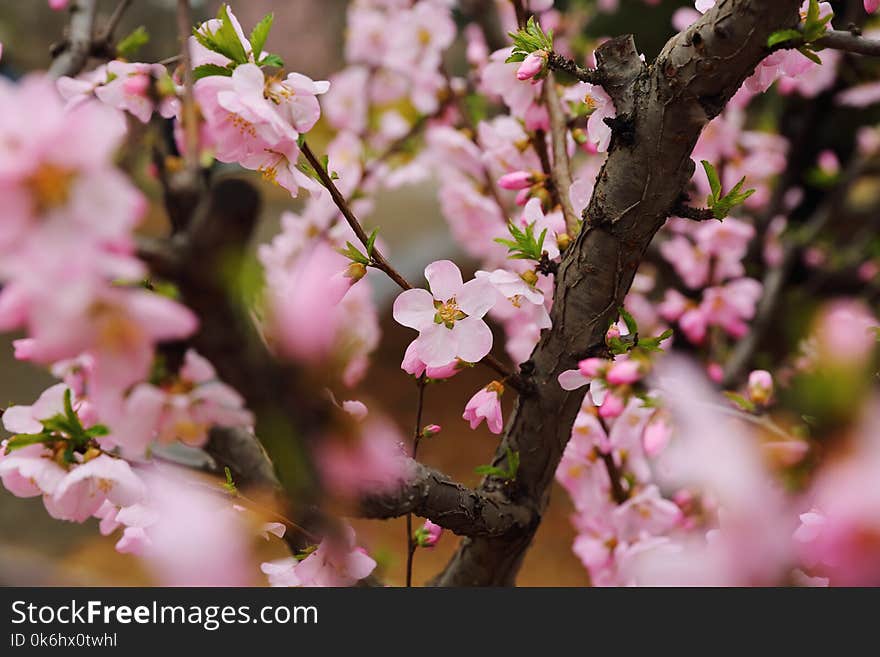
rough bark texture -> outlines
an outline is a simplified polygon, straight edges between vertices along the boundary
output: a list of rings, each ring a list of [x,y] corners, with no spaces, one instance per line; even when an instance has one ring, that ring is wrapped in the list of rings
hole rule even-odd
[[[502,494],[514,502],[533,500],[542,511],[547,505],[549,489],[586,390],[567,392],[560,388],[556,377],[585,357],[603,353],[605,332],[617,314],[647,247],[690,180],[694,167],[690,154],[703,127],[717,115],[766,54],[766,39],[776,30],[796,26],[800,0],[722,0],[689,29],[671,39],[651,67],[639,62],[631,38],[618,38],[603,45],[597,54],[604,85],[618,109],[613,142],[586,213],[584,229],[565,255],[558,274],[552,314],[553,328],[545,331],[530,361],[536,393],[520,398],[494,462],[504,463],[507,449],[518,451],[522,462],[513,488],[489,477],[481,486],[486,493]],[[524,554],[533,537],[537,523],[499,538],[466,538],[434,584],[443,586],[512,585]]]
[[[502,536],[512,532],[528,529],[536,522],[537,514],[525,506],[512,503],[504,496],[472,489],[453,481],[443,474],[419,463],[412,462],[413,474],[409,480],[382,494],[373,494],[361,500],[360,509],[362,517],[382,519],[391,518],[410,513],[427,518],[456,534],[468,536]]]

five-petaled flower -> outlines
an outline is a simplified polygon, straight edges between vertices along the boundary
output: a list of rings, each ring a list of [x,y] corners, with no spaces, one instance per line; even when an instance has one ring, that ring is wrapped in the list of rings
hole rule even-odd
[[[449,364],[457,358],[467,362],[478,362],[489,353],[493,340],[491,331],[483,319],[498,298],[489,280],[475,279],[463,284],[460,269],[451,261],[441,260],[427,266],[424,273],[432,292],[421,289],[406,290],[394,301],[393,318],[400,324],[419,331],[419,337],[412,343],[417,357],[429,367],[437,367]]]

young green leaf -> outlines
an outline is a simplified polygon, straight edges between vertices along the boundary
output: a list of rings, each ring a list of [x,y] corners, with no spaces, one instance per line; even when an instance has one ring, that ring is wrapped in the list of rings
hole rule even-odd
[[[260,57],[262,53],[274,20],[274,13],[269,13],[260,20],[251,32],[249,38],[255,57]]]
[[[4,453],[8,454],[16,450],[35,444],[54,441],[58,438],[49,433],[44,432],[36,434],[18,434],[7,440]]]
[[[193,73],[196,81],[209,76],[231,76],[233,73],[232,69],[214,64],[209,63],[200,65],[194,68]]]
[[[116,53],[118,57],[129,59],[142,47],[150,41],[149,35],[144,26],[139,26],[134,30],[118,42],[116,48]]]

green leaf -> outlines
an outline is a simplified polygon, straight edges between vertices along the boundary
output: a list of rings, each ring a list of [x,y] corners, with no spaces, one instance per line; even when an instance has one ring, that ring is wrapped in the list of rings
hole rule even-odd
[[[553,47],[553,32],[545,33],[532,15],[528,20],[526,27],[514,32],[509,33],[514,45],[513,51],[507,61],[522,61],[527,55],[539,50],[551,51]]]
[[[268,54],[257,63],[261,66],[268,66],[280,68],[284,67],[284,61],[278,55],[274,54]]]
[[[712,193],[711,199],[715,202],[719,198],[722,190],[721,182],[716,169],[711,163],[706,160],[702,160],[701,163],[707,175]],[[709,202],[710,208],[714,203]]]
[[[742,410],[753,414],[756,410],[756,407],[750,400],[735,392],[725,391],[724,395]]]
[[[368,266],[371,264],[371,259],[363,254],[361,251],[350,242],[346,242],[346,248],[341,248],[337,251],[348,258],[352,261],[358,263]]]
[[[35,444],[50,442],[54,442],[58,438],[46,432],[35,434],[19,434],[12,437],[6,442],[5,453],[9,453],[22,448]]]
[[[547,229],[543,230],[540,236],[536,240],[534,232],[534,223],[527,225],[523,231],[512,222],[508,222],[508,230],[513,238],[512,240],[497,238],[494,241],[507,247],[509,253],[508,257],[512,259],[527,259],[537,261],[542,260],[544,239],[546,238]]]
[[[248,57],[243,45],[237,34],[229,16],[227,7],[224,3],[221,7],[217,17],[222,22],[216,32],[210,32],[206,27],[204,32],[194,28],[193,35],[200,44],[212,51],[223,55],[236,64],[248,63]]]
[[[110,431],[108,427],[102,424],[96,424],[86,430],[86,434],[91,437],[99,437],[109,435]]]
[[[230,68],[209,63],[210,64],[203,64],[196,67],[193,71],[195,81],[210,76],[230,76],[234,73]]]
[[[622,305],[619,309],[619,313],[625,324],[627,328],[630,335],[634,336],[638,334],[638,327],[637,323],[635,319]]]
[[[790,41],[799,40],[803,37],[800,31],[793,29],[785,29],[774,32],[768,39],[767,45],[771,48],[778,45]]]
[[[262,53],[274,20],[274,13],[269,13],[254,27],[250,34],[249,38],[253,51],[255,57],[260,57]]]
[[[150,41],[150,36],[144,26],[139,26],[134,30],[118,42],[116,48],[116,52],[118,57],[129,59],[142,47]]]
[[[229,467],[225,465],[224,470],[226,480],[222,485],[225,490],[229,493],[233,495],[237,495],[238,493],[237,488],[232,478],[231,471]]]
[[[221,21],[221,24],[214,36],[216,41],[224,47],[230,54],[226,55],[235,62],[243,64],[248,62],[248,56],[228,14],[228,5],[223,4],[218,13],[218,17]]]
[[[378,234],[378,227],[371,232],[369,236],[366,247],[367,255],[372,258],[374,247],[375,241]]]
[[[480,465],[475,468],[474,473],[485,476],[494,476],[503,477],[506,473],[506,471],[502,469],[495,466],[487,465]]]
[[[822,61],[820,57],[813,52],[810,48],[806,47],[802,47],[797,49],[801,54],[809,59],[818,65],[822,65]]]

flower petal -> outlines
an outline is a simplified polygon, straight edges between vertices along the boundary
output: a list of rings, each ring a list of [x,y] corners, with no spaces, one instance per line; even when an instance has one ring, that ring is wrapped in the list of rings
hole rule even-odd
[[[583,376],[578,369],[563,371],[558,377],[558,382],[563,389],[567,391],[572,391],[589,384],[591,379]]]
[[[452,262],[448,260],[442,260],[431,263],[425,268],[425,276],[428,282],[434,298],[441,301],[446,301],[457,296],[462,287],[462,277],[459,268]]]
[[[490,352],[493,342],[493,335],[487,324],[480,317],[472,316],[456,322],[453,331],[457,344],[457,351],[456,356],[467,362],[478,362]]]
[[[422,289],[413,289],[402,292],[396,299],[393,305],[393,318],[401,325],[417,330],[421,330],[431,325],[435,314],[435,309],[433,303],[433,298],[430,293]]]
[[[22,433],[28,434],[41,432],[43,428],[41,423],[34,418],[32,414],[32,406],[9,406],[2,415],[2,422],[7,431],[17,434]]]
[[[419,358],[428,366],[441,366],[451,362],[456,356],[458,341],[453,331],[443,325],[433,324],[422,330],[418,338],[415,342],[415,347]],[[462,323],[460,321],[455,328]]]
[[[498,298],[494,285],[486,278],[476,278],[463,285],[458,293],[457,300],[460,309],[471,317],[481,318],[494,306]]]

